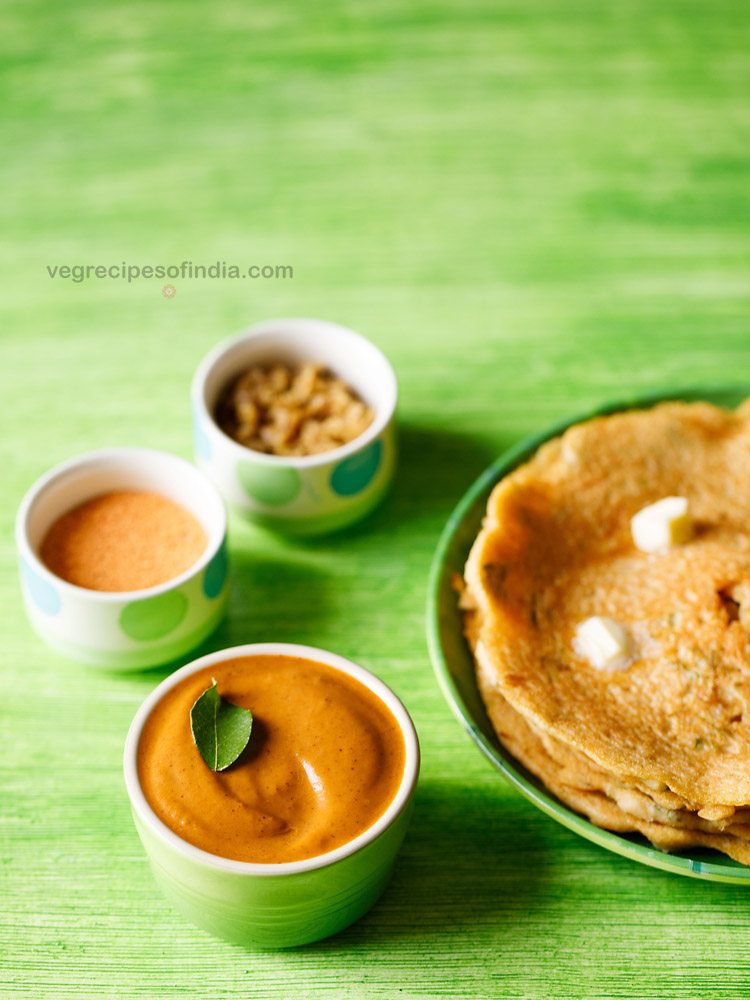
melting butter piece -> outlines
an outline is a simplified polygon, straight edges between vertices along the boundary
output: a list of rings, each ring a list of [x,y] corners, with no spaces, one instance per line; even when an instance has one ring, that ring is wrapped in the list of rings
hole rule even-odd
[[[689,541],[693,534],[693,524],[689,509],[688,500],[684,497],[668,496],[644,508],[631,518],[631,531],[634,543],[643,552],[658,552]]]
[[[619,670],[627,666],[632,658],[632,643],[629,633],[621,624],[607,617],[594,616],[585,620],[577,626],[574,641],[575,651],[598,670]]]

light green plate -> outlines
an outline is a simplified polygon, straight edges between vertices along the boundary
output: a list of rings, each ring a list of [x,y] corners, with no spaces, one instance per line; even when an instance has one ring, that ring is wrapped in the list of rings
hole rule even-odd
[[[503,748],[497,739],[484,709],[475,681],[473,660],[463,635],[461,618],[451,581],[454,573],[462,573],[467,555],[480,526],[489,494],[496,482],[532,455],[543,442],[562,433],[569,425],[600,415],[628,409],[647,407],[665,399],[704,400],[732,409],[750,395],[750,386],[696,388],[681,392],[668,391],[630,398],[585,413],[522,441],[499,458],[473,484],[452,513],[441,536],[432,566],[428,600],[427,629],[431,656],[439,684],[453,712],[481,751],[518,791],[545,813],[579,835],[617,854],[656,868],[698,878],[750,886],[750,868],[739,864],[717,852],[702,849],[669,855],[655,848],[639,835],[619,835],[599,828],[569,809],[553,796]]]

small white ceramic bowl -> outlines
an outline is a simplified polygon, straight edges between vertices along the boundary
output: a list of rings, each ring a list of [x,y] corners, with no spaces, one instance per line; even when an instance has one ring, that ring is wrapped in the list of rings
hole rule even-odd
[[[390,363],[376,346],[356,332],[330,322],[313,319],[280,319],[262,323],[217,346],[199,365],[192,384],[192,407],[196,459],[200,467],[212,478],[230,506],[246,518],[275,530],[298,534],[313,534],[336,530],[362,518],[374,508],[386,492],[395,468],[394,417],[397,399],[397,381]],[[362,435],[340,448],[315,456],[283,457],[257,452],[234,441],[220,429],[213,415],[220,395],[226,385],[252,365],[276,363],[291,365],[318,362],[331,368],[374,410],[375,419]]]
[[[127,736],[124,755],[124,775],[135,824],[158,883],[172,903],[193,923],[215,935],[245,946],[280,948],[305,944],[335,934],[363,915],[373,905],[385,887],[408,824],[419,771],[419,747],[416,732],[407,711],[392,691],[372,673],[333,653],[297,644],[261,643],[225,649],[200,658],[172,674],[157,687],[138,710]],[[155,706],[167,692],[187,676],[203,668],[234,657],[257,655],[297,656],[326,664],[360,681],[386,705],[399,724],[405,743],[405,767],[400,787],[385,813],[368,829],[347,844],[312,859],[277,864],[250,863],[227,859],[201,850],[179,837],[156,816],[143,794],[138,777],[137,752],[143,726]]]
[[[226,510],[217,490],[197,468],[178,456],[150,449],[116,448],[89,453],[57,466],[35,483],[21,502],[16,521],[16,538],[23,593],[28,615],[37,633],[57,650],[74,659],[110,669],[137,669],[174,660],[199,644],[217,626],[226,609],[228,593],[228,568],[226,544]],[[54,575],[41,561],[37,552],[49,528],[60,515],[94,496],[116,490],[154,491],[180,504],[200,522],[208,538],[206,549],[196,563],[180,575],[160,585],[138,591],[104,592],[81,588]]]

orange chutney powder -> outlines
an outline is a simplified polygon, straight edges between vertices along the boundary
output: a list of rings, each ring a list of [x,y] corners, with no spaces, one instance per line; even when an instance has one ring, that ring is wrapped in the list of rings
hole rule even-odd
[[[281,655],[254,655],[227,660],[194,673],[169,690],[153,709],[143,728],[138,749],[138,771],[141,787],[151,808],[170,829],[195,846],[221,857],[247,862],[282,863],[315,857],[345,844],[370,827],[386,810],[403,780],[406,747],[400,727],[388,707],[362,683],[326,665],[296,657]],[[251,710],[254,716],[250,742],[236,762],[224,772],[212,772],[201,757],[191,735],[190,710],[196,699],[210,686],[215,677],[221,698]]]
[[[91,590],[114,592],[132,591],[156,586],[178,576],[192,566],[206,549],[207,536],[197,519],[180,505],[159,494],[142,491],[115,491],[97,496],[78,505],[57,519],[49,529],[41,544],[40,557],[49,570],[67,582]]]

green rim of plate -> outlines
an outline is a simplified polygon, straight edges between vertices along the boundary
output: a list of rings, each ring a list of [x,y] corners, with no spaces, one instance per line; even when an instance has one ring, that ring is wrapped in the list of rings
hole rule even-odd
[[[491,490],[498,481],[531,456],[545,442],[559,435],[572,425],[595,417],[632,409],[642,409],[667,400],[691,402],[703,400],[731,409],[750,396],[750,385],[733,385],[654,391],[597,407],[524,439],[503,454],[483,472],[463,496],[451,514],[440,537],[430,572],[427,613],[427,638],[433,667],[442,692],[454,714],[472,740],[515,789],[542,811],[575,833],[619,855],[655,868],[700,879],[750,886],[750,869],[713,850],[705,849],[668,854],[654,847],[639,834],[622,835],[599,828],[561,803],[500,744],[488,719],[475,682],[473,659],[464,638],[461,617],[452,583],[453,574],[462,572],[470,548],[479,529]]]

